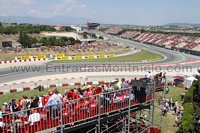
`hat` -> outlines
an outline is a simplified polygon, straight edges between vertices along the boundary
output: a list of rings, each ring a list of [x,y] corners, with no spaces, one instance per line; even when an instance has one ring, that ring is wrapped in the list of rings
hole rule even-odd
[[[7,105],[7,102],[4,102],[4,105]]]

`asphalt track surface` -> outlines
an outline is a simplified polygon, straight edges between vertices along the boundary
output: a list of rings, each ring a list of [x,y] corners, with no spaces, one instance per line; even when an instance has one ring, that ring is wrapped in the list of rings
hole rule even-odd
[[[92,72],[96,72],[98,76],[98,72],[115,71],[117,67],[118,69],[116,70],[124,71],[124,70],[132,72],[134,68],[140,68],[136,70],[143,70],[145,69],[140,69],[146,67],[151,71],[155,68],[160,68],[157,70],[163,70],[167,71],[169,66],[177,67],[178,65],[179,69],[186,68],[192,68],[192,69],[200,67],[200,57],[187,54],[181,53],[166,49],[147,45],[120,38],[115,36],[107,35],[99,32],[96,34],[102,35],[112,41],[118,42],[127,45],[136,47],[155,53],[165,56],[165,60],[149,63],[134,63],[130,62],[102,63],[71,63],[53,64],[39,63],[34,65],[28,66],[16,66],[16,68],[20,70],[12,70],[11,67],[7,68],[4,68],[0,69],[0,83],[3,83],[16,80],[34,77],[48,75],[53,75],[67,73],[71,73]],[[170,68],[173,69],[175,68]]]

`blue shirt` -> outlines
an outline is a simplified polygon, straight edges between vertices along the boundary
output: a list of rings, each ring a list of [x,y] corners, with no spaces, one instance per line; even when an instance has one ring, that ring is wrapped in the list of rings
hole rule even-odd
[[[0,118],[4,118],[3,117],[2,115],[3,115],[1,111],[0,112]]]
[[[121,86],[121,88],[126,88],[126,83],[124,81]]]

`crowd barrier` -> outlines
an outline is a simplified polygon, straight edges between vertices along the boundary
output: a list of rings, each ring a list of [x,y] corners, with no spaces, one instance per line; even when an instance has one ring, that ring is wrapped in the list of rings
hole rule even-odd
[[[61,131],[67,131],[72,128],[79,126],[80,123],[83,124],[85,123],[86,125],[91,122],[95,122],[101,119],[107,118],[111,115],[119,114],[121,112],[125,111],[125,112],[129,111],[129,115],[131,113],[132,107],[135,107],[139,105],[147,103],[154,99],[155,89],[153,85],[149,85],[145,88],[141,88],[139,89],[130,87],[132,88],[123,89],[115,91],[107,92],[104,91],[100,94],[94,95],[90,95],[90,96],[77,99],[70,100],[70,99],[63,100],[63,102],[55,105],[47,106],[31,109],[23,109],[17,112],[13,112],[8,114],[3,114],[3,118],[0,121],[4,123],[3,129],[1,127],[0,133],[11,133],[9,132],[18,133],[33,133],[41,131],[49,132],[56,131],[54,132]],[[150,127],[150,122],[145,125]]]
[[[115,57],[115,54],[111,54],[105,55],[106,54],[96,55],[91,55],[77,56],[79,55],[75,56],[66,56],[63,54],[56,54],[54,55],[50,55],[50,58],[54,58],[56,60],[73,60],[86,59],[90,59],[105,58],[110,58]]]
[[[14,60],[4,61],[0,61],[0,64],[4,64],[15,63],[24,62],[28,62],[41,61],[46,61],[50,59],[46,58],[42,58],[40,59],[30,59],[18,60]]]

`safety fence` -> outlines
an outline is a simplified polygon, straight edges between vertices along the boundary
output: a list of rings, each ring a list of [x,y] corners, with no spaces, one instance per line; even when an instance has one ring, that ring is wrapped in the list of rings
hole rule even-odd
[[[26,109],[24,108],[17,112],[13,112],[8,114],[3,114],[3,118],[0,119],[0,121],[3,125],[0,131],[0,133],[11,133],[9,132],[18,133],[33,133],[41,131],[50,132],[57,132],[70,131],[75,128],[77,132],[82,131],[78,127],[85,124],[86,128],[89,123],[97,123],[98,124],[97,128],[100,133],[102,129],[100,129],[102,120],[114,115],[119,114],[124,111],[129,113],[126,115],[130,116],[134,107],[138,107],[139,108],[141,104],[147,103],[151,101],[155,98],[155,90],[154,85],[148,85],[145,87],[141,87],[133,86],[129,88],[114,91],[110,91],[102,90],[102,93],[88,96],[89,97],[84,97],[77,99],[71,99],[69,96],[68,99],[62,99],[62,103],[58,103],[48,106],[47,105],[39,108]],[[149,129],[152,125],[150,121],[142,125]],[[137,127],[131,127],[134,131]],[[94,94],[95,94],[95,90],[93,90]],[[138,124],[134,125],[137,126]],[[129,129],[126,130],[129,131]]]

